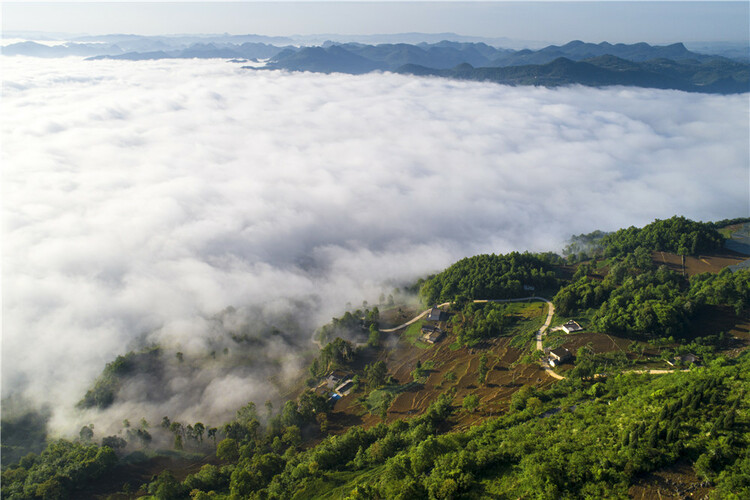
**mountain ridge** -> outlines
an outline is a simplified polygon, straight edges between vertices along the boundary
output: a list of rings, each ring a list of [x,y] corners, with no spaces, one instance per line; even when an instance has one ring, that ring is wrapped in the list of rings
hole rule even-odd
[[[579,41],[573,41],[561,46],[549,46],[538,51],[497,51],[486,45],[445,43],[440,45],[385,44],[376,46],[357,44],[329,44],[316,50],[312,48],[288,49],[275,55],[262,69],[295,71],[338,72],[358,74],[368,71],[392,71],[397,73],[493,82],[511,85],[538,85],[551,87],[574,84],[596,87],[618,85],[708,93],[730,94],[747,92],[750,88],[750,65],[718,56],[708,56],[689,51],[682,43],[656,47],[643,43],[629,45],[608,43],[592,44]],[[357,62],[350,66],[348,60]]]
[[[501,67],[485,67],[475,68],[465,64],[446,70],[439,70],[417,65],[405,65],[395,71],[401,74],[410,74],[418,76],[432,76],[477,81],[488,81],[509,85],[530,85],[552,87],[575,84],[596,87],[617,85],[676,90],[691,92],[729,94],[740,93],[749,91],[747,78],[737,80],[728,68],[723,68],[718,74],[705,77],[699,73],[700,66],[675,66],[673,60],[666,64],[657,60],[644,63],[636,63],[612,56],[603,56],[583,61],[575,61],[562,57],[545,64]]]
[[[708,55],[690,51],[682,42],[659,46],[642,42],[631,44],[601,42],[597,44],[574,40],[562,45],[549,45],[538,50],[513,50],[494,47],[483,42],[443,40],[436,43],[388,43],[373,45],[351,41],[341,43],[329,40],[313,46],[275,45],[256,35],[212,37],[189,36],[169,37],[145,37],[129,35],[109,35],[108,37],[78,38],[84,42],[50,46],[30,41],[7,45],[1,50],[5,56],[22,55],[49,58],[73,55],[93,60],[108,59],[135,61],[169,59],[223,59],[237,63],[262,60],[264,65],[245,66],[246,69],[342,73],[358,75],[378,71],[479,81],[488,81],[509,85],[531,85],[552,87],[577,84],[594,87],[619,85],[703,93],[728,94],[744,93],[750,91],[750,64],[716,55]],[[292,40],[281,38],[269,40],[276,43]]]

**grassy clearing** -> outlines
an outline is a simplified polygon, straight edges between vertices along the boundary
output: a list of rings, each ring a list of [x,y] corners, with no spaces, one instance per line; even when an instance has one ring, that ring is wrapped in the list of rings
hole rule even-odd
[[[553,328],[562,325],[571,320],[578,322],[587,332],[591,323],[591,319],[596,312],[596,309],[589,309],[581,312],[574,316],[566,316],[555,313],[550,324],[550,328]]]
[[[335,500],[342,500],[350,496],[354,484],[366,484],[375,480],[382,472],[386,466],[382,465],[365,471],[339,471],[326,473],[325,476],[305,483],[305,487],[292,497],[292,500],[301,500],[325,498]]]
[[[427,349],[431,347],[431,345],[421,341],[421,329],[425,322],[424,320],[419,320],[413,324],[408,327],[402,335],[402,338],[408,342],[416,347],[423,349]]]
[[[532,319],[538,316],[543,316],[546,304],[542,302],[512,302],[510,303],[501,303],[503,310],[503,314],[518,316],[524,319]]]
[[[548,332],[544,337],[543,342],[543,346],[552,349],[559,347],[564,344],[568,337],[566,333],[561,330],[552,332]]]
[[[442,378],[441,382],[436,386],[442,388],[443,384],[450,386],[455,386],[457,383],[457,376],[455,372],[451,370],[445,373]]]
[[[516,348],[523,349],[527,347],[531,344],[535,348],[535,336],[536,329],[535,331],[522,333],[523,334],[514,335],[510,342],[510,346]]]
[[[120,464],[134,464],[141,463],[154,458],[169,458],[177,460],[194,461],[199,461],[206,456],[206,452],[188,451],[181,451],[169,449],[158,449],[154,450],[148,449],[134,451],[120,459]]]
[[[363,403],[369,412],[373,414],[380,411],[385,402],[389,400],[392,401],[400,394],[421,385],[419,382],[410,382],[403,385],[396,385],[386,386],[382,388],[371,391]]]
[[[605,268],[609,267],[611,263],[610,263],[608,259],[600,259],[602,260],[597,260],[595,266],[596,270],[602,270]]]
[[[533,341],[537,331],[543,326],[546,319],[546,304],[542,303],[532,303],[530,304],[510,304],[514,306],[525,306],[512,313],[519,318],[509,330],[509,334],[513,336],[515,342],[517,338],[520,338],[519,342],[523,345],[529,341]]]
[[[514,315],[517,319],[508,331],[512,339],[510,345],[517,348],[524,348],[530,345],[532,349],[536,349],[535,339],[537,331],[543,326],[546,319],[546,304],[538,302],[534,303],[515,303],[510,305],[515,306],[516,311]]]

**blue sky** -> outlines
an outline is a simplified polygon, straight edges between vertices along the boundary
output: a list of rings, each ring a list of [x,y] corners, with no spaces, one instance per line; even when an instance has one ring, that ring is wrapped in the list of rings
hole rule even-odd
[[[465,35],[559,42],[580,39],[593,42],[604,41],[632,43],[638,41],[661,43],[681,41],[743,41],[749,38],[750,3],[742,1],[732,2],[407,2],[194,2],[187,3],[115,2],[2,2],[3,31],[24,30],[97,34],[114,33],[159,34],[190,33],[217,33],[279,35],[333,33],[346,34],[372,34],[414,32],[436,33],[451,32]]]

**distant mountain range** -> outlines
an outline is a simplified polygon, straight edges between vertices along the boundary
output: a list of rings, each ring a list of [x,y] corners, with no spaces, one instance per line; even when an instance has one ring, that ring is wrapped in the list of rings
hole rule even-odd
[[[635,62],[642,62],[655,59],[669,59],[677,61],[713,61],[719,57],[691,52],[681,43],[664,46],[654,46],[644,43],[630,45],[620,44],[613,45],[606,42],[596,44],[574,41],[562,46],[552,45],[536,51],[526,49],[518,51],[496,48],[483,43],[464,43],[443,41],[435,44],[395,44],[367,45],[351,43],[343,44],[325,44],[321,47],[305,47],[297,49],[288,49],[274,56],[269,68],[293,70],[309,70],[317,65],[326,65],[323,61],[330,59],[330,55],[324,55],[321,49],[334,50],[341,57],[352,58],[342,53],[341,49],[369,61],[371,69],[396,70],[406,64],[415,64],[437,69],[447,69],[466,62],[472,66],[499,67],[545,64],[562,57],[577,61],[608,55]]]
[[[319,47],[288,48],[273,56],[264,69],[280,69],[292,71],[335,72],[358,74],[379,70],[418,75],[494,82],[512,85],[530,85],[553,86],[576,84],[591,86],[620,85],[722,94],[747,92],[750,88],[750,65],[719,56],[713,56],[691,52],[681,43],[664,46],[654,46],[644,43],[630,45],[602,43],[596,44],[574,41],[562,46],[549,46],[537,51],[526,50],[514,51],[495,48],[482,43],[444,42],[434,44],[384,44],[375,46],[350,43],[346,44],[329,44]]]
[[[231,44],[237,45],[248,42],[269,44],[279,46],[293,45],[298,46],[309,46],[322,45],[326,42],[344,43],[383,44],[405,43],[409,44],[430,43],[437,43],[445,40],[458,42],[483,43],[496,47],[503,47],[511,49],[540,48],[547,46],[550,42],[511,39],[506,37],[493,37],[467,36],[449,32],[437,33],[427,33],[411,32],[405,33],[360,35],[324,34],[280,36],[269,36],[253,34],[237,35],[225,34],[151,35],[115,34],[99,35],[89,35],[20,31],[3,31],[3,37],[7,39],[15,39],[45,41],[66,41],[70,43],[78,43],[106,45],[118,45],[115,54],[133,51],[149,51],[160,50],[165,48],[182,49],[196,43]],[[150,43],[159,45],[149,48]]]
[[[626,44],[571,42],[564,45],[550,45],[538,50],[515,50],[500,48],[481,42],[443,40],[436,43],[387,43],[375,45],[354,42],[342,43],[328,41],[316,46],[301,46],[290,44],[292,38],[251,35],[148,37],[133,35],[108,35],[103,37],[80,37],[71,43],[52,46],[31,42],[12,44],[3,48],[3,55],[21,55],[41,57],[84,56],[93,59],[149,60],[171,58],[221,58],[237,62],[265,60],[266,64],[259,69],[359,74],[375,71],[388,71],[406,74],[495,82],[504,84],[554,86],[573,84],[592,86],[620,85],[711,93],[740,93],[750,91],[750,65],[745,61],[690,51],[681,43],[655,47],[646,43]]]
[[[544,64],[500,67],[484,67],[476,68],[466,63],[450,69],[441,70],[415,65],[404,65],[395,72],[424,76],[435,76],[478,81],[487,81],[510,85],[532,85],[552,87],[575,84],[597,87],[617,85],[679,90],[690,92],[728,94],[741,93],[750,91],[748,80],[748,64],[717,61],[703,63],[691,61],[679,62],[667,59],[656,59],[640,63],[629,61],[610,55],[576,61],[563,57]]]

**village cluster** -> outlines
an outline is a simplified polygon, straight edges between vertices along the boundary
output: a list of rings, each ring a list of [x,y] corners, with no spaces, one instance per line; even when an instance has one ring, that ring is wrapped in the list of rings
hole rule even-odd
[[[335,370],[322,379],[315,392],[328,397],[331,404],[335,404],[335,402],[351,393],[355,387],[354,375],[341,370]],[[448,332],[444,329],[448,313],[435,306],[427,312],[420,330],[420,341],[429,344],[438,344]],[[574,355],[570,350],[564,347],[545,348],[543,362],[553,368],[574,361]],[[700,359],[693,354],[687,353],[666,361],[671,366],[675,367],[701,363]],[[569,334],[583,332],[583,327],[576,321],[570,320],[562,325],[552,328],[551,331],[562,331]]]

